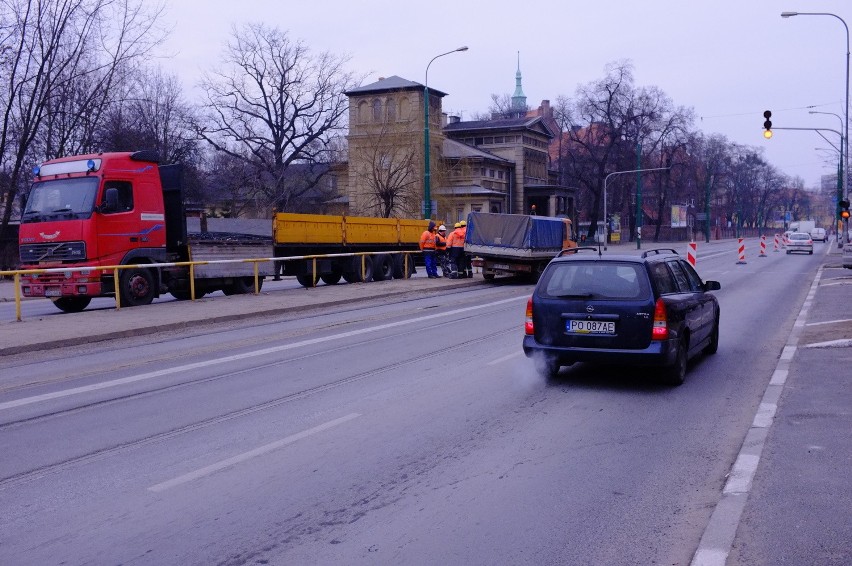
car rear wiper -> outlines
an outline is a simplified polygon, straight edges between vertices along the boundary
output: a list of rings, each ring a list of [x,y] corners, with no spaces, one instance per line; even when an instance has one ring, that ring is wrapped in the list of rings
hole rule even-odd
[[[590,298],[594,296],[594,294],[590,292],[585,293],[569,293],[565,294],[555,295],[556,298]]]

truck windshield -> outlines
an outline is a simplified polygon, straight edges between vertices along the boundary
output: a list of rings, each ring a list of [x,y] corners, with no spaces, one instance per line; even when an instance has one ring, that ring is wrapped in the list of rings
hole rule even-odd
[[[33,183],[21,220],[21,223],[89,218],[92,214],[99,181],[98,177],[88,177],[72,179],[60,179]]]

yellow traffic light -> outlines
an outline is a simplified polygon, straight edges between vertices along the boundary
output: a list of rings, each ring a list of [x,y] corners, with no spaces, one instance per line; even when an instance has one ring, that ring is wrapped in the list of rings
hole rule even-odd
[[[765,139],[769,139],[772,137],[773,133],[771,130],[765,130],[763,134]]]

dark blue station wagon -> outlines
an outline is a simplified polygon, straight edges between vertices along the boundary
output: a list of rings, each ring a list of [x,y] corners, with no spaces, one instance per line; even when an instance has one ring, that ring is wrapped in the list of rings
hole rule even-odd
[[[526,356],[534,359],[540,372],[549,377],[556,376],[560,367],[579,362],[661,366],[663,382],[678,386],[684,382],[688,360],[701,353],[714,354],[718,348],[720,308],[717,298],[710,292],[722,288],[717,281],[702,281],[693,267],[672,249],[648,250],[640,256],[618,255],[601,255],[596,248],[581,248],[577,250],[565,250],[548,264],[528,301],[523,346]]]

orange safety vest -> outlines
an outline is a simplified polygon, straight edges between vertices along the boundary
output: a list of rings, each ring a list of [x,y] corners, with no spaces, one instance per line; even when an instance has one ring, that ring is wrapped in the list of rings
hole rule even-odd
[[[436,250],[436,241],[435,234],[429,230],[425,230],[420,237],[419,246],[421,250]]]
[[[435,236],[436,249],[440,251],[445,250],[447,246],[447,238],[439,233]]]

